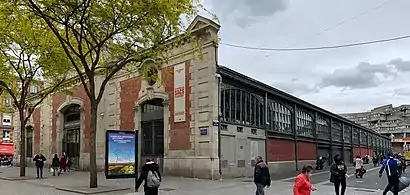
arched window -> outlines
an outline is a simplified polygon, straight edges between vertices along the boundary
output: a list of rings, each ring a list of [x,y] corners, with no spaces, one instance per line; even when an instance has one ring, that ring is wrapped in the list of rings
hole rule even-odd
[[[293,133],[291,122],[292,112],[285,106],[279,103],[275,102],[274,102],[269,103],[269,104],[267,116],[268,117],[269,129],[277,132],[288,133]]]
[[[330,139],[330,127],[327,121],[324,117],[318,116],[317,119],[316,123],[317,123],[318,138],[325,139]]]
[[[354,126],[352,132],[353,144],[359,145],[360,144],[359,135],[359,130],[355,127]]]
[[[314,121],[311,116],[307,113],[299,110],[297,113],[296,117],[297,117],[296,123],[297,131],[298,135],[312,137],[314,136],[314,132],[313,127]]]
[[[263,104],[261,100],[254,95],[246,91],[232,88],[228,88],[221,91],[221,103],[222,121],[258,127],[263,128]]]
[[[332,126],[332,140],[338,141],[342,141],[342,130],[341,123],[338,121],[333,121]]]
[[[344,142],[347,143],[351,143],[352,131],[352,129],[350,125],[345,125],[344,123]]]

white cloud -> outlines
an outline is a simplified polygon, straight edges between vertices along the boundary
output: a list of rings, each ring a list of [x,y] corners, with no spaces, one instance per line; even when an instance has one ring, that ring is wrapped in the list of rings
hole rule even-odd
[[[219,60],[221,64],[300,97],[317,105],[335,112],[351,112],[367,110],[380,105],[409,103],[410,87],[410,40],[402,40],[394,42],[331,50],[300,52],[269,52],[238,49],[221,45],[219,52]],[[364,11],[381,4],[386,0],[362,0],[326,1],[320,0],[298,1],[293,0],[285,1],[278,0],[264,1],[229,0],[223,1],[205,0],[205,6],[218,15],[221,20],[221,31],[220,35],[223,42],[264,47],[280,48],[289,46],[294,47],[310,47],[341,44],[389,38],[410,34],[410,27],[403,18],[410,18],[408,10],[410,6],[410,1],[393,1],[365,14],[360,14]],[[352,19],[356,14],[361,16]],[[327,32],[318,33],[330,28]],[[343,21],[343,25],[336,25]]]

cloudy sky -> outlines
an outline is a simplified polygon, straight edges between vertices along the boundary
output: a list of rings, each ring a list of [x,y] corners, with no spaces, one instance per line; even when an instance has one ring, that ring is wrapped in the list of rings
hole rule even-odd
[[[219,63],[304,99],[312,103],[336,113],[367,111],[373,107],[391,103],[396,106],[403,104],[410,104],[410,39],[400,41],[349,48],[315,51],[281,52],[240,49],[221,45]],[[221,23],[221,41],[225,43],[257,47],[280,48],[292,48],[326,46],[381,39],[410,35],[410,27],[408,23],[410,4],[409,0],[296,0],[204,0],[204,4],[207,9],[218,16]]]

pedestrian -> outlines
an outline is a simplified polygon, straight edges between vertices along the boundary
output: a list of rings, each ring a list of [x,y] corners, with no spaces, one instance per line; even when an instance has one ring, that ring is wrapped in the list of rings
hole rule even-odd
[[[331,167],[330,170],[331,174],[330,183],[331,181],[334,185],[334,187],[336,195],[344,195],[346,190],[347,183],[346,182],[346,178],[347,168],[345,164],[339,155],[335,155],[334,158],[334,163]],[[341,188],[341,193],[339,193],[340,191],[340,186]]]
[[[404,157],[403,156],[401,160],[402,168],[402,173],[406,173],[405,172],[407,166],[406,161]]]
[[[55,176],[55,173],[58,172],[59,162],[60,162],[59,158],[57,154],[55,154],[53,159],[52,160],[52,168],[53,176]]]
[[[361,174],[363,167],[364,163],[360,156],[358,155],[357,154],[355,161],[355,169],[356,169],[355,173],[355,177],[358,178],[359,176],[361,177],[364,175],[361,175]]]
[[[70,172],[72,164],[72,159],[69,157],[65,158],[67,159],[66,162],[66,167],[68,168],[66,168],[68,172]]]
[[[316,189],[315,187],[311,185],[310,180],[313,168],[311,165],[306,165],[302,167],[302,173],[297,176],[295,180],[293,191],[294,195],[311,195],[311,191],[315,191]]]
[[[37,176],[37,180],[39,178],[43,178],[43,171],[44,163],[46,160],[46,158],[41,154],[43,153],[40,153],[34,156],[33,160],[35,163]]]
[[[143,181],[144,183],[144,194],[147,195],[158,195],[158,191],[160,184],[162,180],[161,175],[159,171],[159,164],[155,163],[153,159],[147,157],[146,162],[142,167],[141,172],[141,173],[138,179],[135,188],[136,186],[136,191],[138,191],[138,189],[142,183]]]
[[[374,157],[373,155],[372,160],[374,167],[376,167],[378,163],[378,161],[375,155]]]
[[[396,195],[398,195],[399,189],[399,179],[398,162],[397,160],[393,158],[390,152],[387,152],[386,156],[388,157],[383,161],[383,162],[382,166],[379,172],[379,176],[380,178],[382,177],[382,173],[385,171],[387,176],[388,182],[388,184],[385,189],[383,193],[383,195],[387,195],[387,191],[388,192],[391,190],[393,190],[393,194]]]
[[[67,166],[67,158],[64,153],[60,159],[60,164],[59,162],[60,169],[58,173],[58,175],[59,177],[62,171],[66,172]]]
[[[261,156],[257,156],[256,158],[255,156],[255,162],[256,162],[254,170],[254,182],[256,186],[256,195],[265,195],[264,190],[265,187],[270,187],[271,183],[271,180],[268,166],[267,165],[263,160]]]

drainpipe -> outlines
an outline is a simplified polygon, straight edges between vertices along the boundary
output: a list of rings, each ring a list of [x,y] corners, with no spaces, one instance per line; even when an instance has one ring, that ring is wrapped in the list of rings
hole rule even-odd
[[[220,101],[221,93],[221,89],[222,79],[221,75],[217,74],[215,74],[215,76],[218,80],[218,105],[217,103],[218,107],[218,159],[219,159],[218,163],[219,177],[222,178],[221,160],[221,105]]]
[[[264,106],[264,123],[265,129],[265,160],[266,164],[269,164],[268,157],[268,143],[269,139],[268,132],[269,128],[268,123],[268,103],[268,95],[269,94],[265,93]]]
[[[222,115],[221,106],[221,100],[220,102],[221,96],[221,90],[222,78],[220,74],[215,74],[215,76],[218,80],[218,121],[218,162],[219,175],[220,179],[222,179],[221,154],[221,119]],[[214,52],[215,66],[217,69],[218,65],[218,44],[215,40],[214,43],[214,48],[215,46]]]

